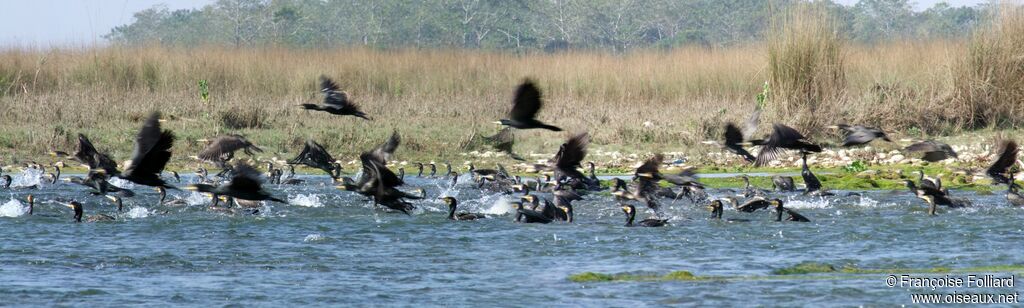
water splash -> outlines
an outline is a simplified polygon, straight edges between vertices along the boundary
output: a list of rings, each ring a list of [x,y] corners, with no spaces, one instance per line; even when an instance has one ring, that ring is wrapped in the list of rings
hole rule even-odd
[[[129,181],[122,179],[118,177],[112,177],[107,181],[111,184],[118,187],[131,190],[131,189],[135,189],[135,184]]]
[[[502,215],[512,213],[513,210],[511,204],[508,199],[502,197],[498,197],[491,206],[483,211],[484,214],[497,215]]]
[[[193,206],[210,204],[211,200],[209,196],[203,193],[191,192],[188,196],[184,198],[184,199],[188,205]]]
[[[828,208],[832,207],[832,200],[824,197],[811,197],[807,199],[802,198],[800,199],[794,199],[794,197],[788,197],[786,201],[784,206],[788,208],[801,209],[821,209]]]
[[[292,205],[302,206],[307,207],[321,207],[325,206],[320,201],[319,195],[315,194],[299,194],[292,197],[288,199],[288,203]]]
[[[12,176],[12,180],[11,187],[28,187],[43,184],[42,177],[44,172],[40,169],[28,168],[19,173]]]
[[[153,214],[154,213],[150,210],[144,207],[134,207],[128,211],[125,215],[126,217],[135,219],[138,218],[144,218],[149,216]]]
[[[326,237],[319,233],[314,233],[306,236],[303,241],[306,242],[316,242],[323,241],[327,239]]]
[[[28,213],[28,207],[22,204],[19,200],[11,199],[5,203],[0,206],[0,217],[18,217],[24,215]]]

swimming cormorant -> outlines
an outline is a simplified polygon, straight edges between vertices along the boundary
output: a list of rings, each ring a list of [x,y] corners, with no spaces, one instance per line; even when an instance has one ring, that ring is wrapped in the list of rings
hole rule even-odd
[[[473,220],[486,218],[486,216],[482,214],[462,212],[460,213],[456,213],[458,202],[454,197],[446,196],[446,197],[439,198],[444,201],[449,208],[448,217],[449,220]]]
[[[668,219],[662,219],[650,218],[642,220],[634,224],[635,217],[636,213],[636,209],[633,205],[625,204],[621,204],[621,207],[626,216],[626,221],[625,226],[628,227],[638,226],[643,227],[657,227],[666,226]]]

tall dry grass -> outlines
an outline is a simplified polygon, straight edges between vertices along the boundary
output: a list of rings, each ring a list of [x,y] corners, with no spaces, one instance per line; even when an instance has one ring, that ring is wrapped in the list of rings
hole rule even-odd
[[[768,106],[776,118],[787,119],[790,124],[808,130],[817,130],[834,123],[837,119],[838,114],[819,111],[824,110],[833,110],[844,97],[846,86],[844,43],[838,32],[835,22],[821,4],[802,4],[795,7],[773,20],[767,43],[769,83],[773,91],[769,98],[773,104]]]
[[[953,83],[953,91],[950,107],[964,111],[962,116],[953,118],[959,126],[966,128],[977,128],[989,126],[1005,127],[1019,125],[1024,117],[1024,63],[1024,6],[1005,4],[1000,6],[990,19],[990,25],[978,31],[968,45],[967,55],[955,64]]]
[[[403,133],[403,156],[458,160],[472,136],[497,131],[490,123],[508,111],[514,87],[525,77],[536,79],[543,89],[547,104],[539,118],[572,131],[590,130],[595,149],[632,152],[709,150],[695,145],[698,141],[719,136],[723,122],[746,119],[765,80],[773,86],[768,112],[762,118],[761,135],[772,122],[795,124],[814,137],[822,137],[821,126],[839,121],[880,126],[896,135],[951,132],[984,124],[1013,126],[1022,123],[1019,115],[1022,18],[1004,18],[970,41],[912,41],[866,46],[847,44],[828,29],[828,16],[810,11],[780,19],[769,42],[721,49],[691,47],[667,51],[646,51],[617,55],[593,53],[565,53],[550,55],[526,55],[450,50],[383,51],[360,49],[322,50],[204,48],[184,49],[153,47],[130,48],[114,47],[71,49],[8,49],[0,51],[0,156],[3,160],[38,156],[50,150],[72,148],[76,133],[85,133],[120,158],[130,154],[133,133],[149,110],[161,109],[170,121],[164,125],[179,133],[178,153],[193,153],[200,149],[195,140],[226,132],[243,133],[278,157],[293,155],[307,137],[319,141],[343,158],[380,143],[394,128]],[[315,81],[322,74],[334,77],[373,118],[374,122],[300,110],[295,104],[320,100]],[[552,153],[565,136],[546,132],[526,131],[519,134],[518,152]],[[198,80],[209,82],[209,101],[200,99]]]

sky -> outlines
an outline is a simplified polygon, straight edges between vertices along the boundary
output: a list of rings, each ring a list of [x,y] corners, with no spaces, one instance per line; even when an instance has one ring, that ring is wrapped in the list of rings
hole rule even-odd
[[[170,9],[198,8],[214,2],[214,0],[4,0],[0,12],[0,46],[24,46],[37,47],[102,44],[106,42],[102,37],[114,27],[132,22],[132,13],[160,4],[165,4]],[[971,6],[989,0],[948,0],[947,2],[955,6],[967,5]],[[916,0],[918,10],[930,7],[942,0]],[[845,5],[853,5],[858,0],[834,0]]]

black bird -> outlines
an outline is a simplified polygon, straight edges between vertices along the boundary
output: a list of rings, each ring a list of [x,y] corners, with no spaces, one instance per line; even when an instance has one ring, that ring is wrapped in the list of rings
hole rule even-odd
[[[324,147],[312,140],[308,140],[300,153],[294,158],[286,163],[291,165],[300,164],[314,168],[321,169],[333,178],[336,179],[340,176],[340,166]]]
[[[801,175],[805,183],[806,187],[805,194],[821,194],[822,189],[822,185],[818,178],[812,173],[808,166],[807,161],[808,152],[802,152],[802,168]]]
[[[262,152],[262,150],[254,144],[249,141],[243,136],[235,134],[230,134],[217,137],[211,140],[200,139],[199,142],[208,142],[207,146],[197,155],[199,159],[212,162],[222,167],[233,158],[235,151],[242,150],[249,156],[254,156],[254,152]]]
[[[456,213],[458,202],[454,197],[447,196],[440,198],[445,202],[449,209],[448,218],[450,220],[473,220],[486,218],[486,216],[482,214],[462,212],[460,213]]]
[[[106,197],[110,200],[117,206],[117,211],[122,213],[123,209],[123,202],[122,198],[115,196],[107,195]]]
[[[999,158],[985,171],[993,180],[994,184],[1006,184],[1012,186],[1013,183],[1012,174],[1009,169],[1016,163],[1019,150],[1015,141],[1010,140],[1002,142]]]
[[[639,178],[646,178],[656,182],[657,181],[664,180],[675,185],[685,187],[695,187],[704,188],[703,184],[699,183],[696,178],[696,174],[693,168],[682,170],[678,175],[660,173],[659,169],[660,165],[663,160],[663,154],[656,154],[650,161],[653,163],[646,163],[636,170],[635,176]]]
[[[347,92],[341,91],[339,86],[329,78],[322,75],[320,78],[320,91],[326,95],[322,104],[301,104],[300,106],[307,110],[311,110],[322,111],[337,115],[349,115],[365,119],[370,120],[365,113],[361,111],[359,106],[351,101]]]
[[[756,158],[747,150],[743,146],[745,143],[745,139],[741,130],[733,123],[726,123],[725,130],[723,135],[725,143],[720,146],[725,150],[740,156],[745,160],[750,163],[754,162]],[[704,143],[717,144],[717,141],[710,141]],[[759,144],[763,142],[756,142]]]
[[[1020,186],[1014,183],[1014,178],[1010,177],[1011,182],[1005,195],[1006,198],[1009,203],[1014,206],[1024,206],[1024,197],[1019,190]]]
[[[768,200],[761,197],[756,197],[747,201],[743,204],[735,208],[741,212],[753,212],[757,210],[764,209],[768,208],[771,204]]]
[[[808,142],[804,136],[796,130],[788,126],[780,124],[774,124],[772,133],[764,143],[755,161],[755,166],[763,166],[777,159],[783,154],[786,149],[804,152],[821,152],[822,148],[818,145]]]
[[[119,176],[124,179],[141,185],[152,186],[162,186],[168,188],[175,188],[164,182],[160,175],[171,157],[171,148],[175,139],[174,134],[169,130],[161,130],[160,112],[153,112],[147,119],[137,136],[135,146],[131,160],[127,167]]]
[[[634,224],[635,217],[636,213],[635,206],[626,204],[625,205],[621,205],[621,207],[626,216],[626,221],[625,226],[628,227],[638,226],[643,227],[661,227],[667,224],[668,219],[661,219],[651,218],[642,220]]]
[[[531,210],[523,208],[523,204],[518,202],[512,203],[513,208],[516,212],[515,218],[515,222],[528,223],[540,223],[545,224],[550,223],[554,220],[546,216],[542,213],[535,210]]]
[[[838,124],[829,128],[841,129],[843,131],[845,139],[842,147],[849,147],[867,144],[876,139],[881,139],[885,141],[892,142],[883,130],[873,127],[869,127],[857,125]]]
[[[115,176],[119,174],[116,163],[110,156],[103,152],[99,152],[85,135],[79,133],[78,138],[79,143],[78,148],[73,155],[76,160],[88,166],[92,170],[101,170],[108,176]]]
[[[969,201],[966,200],[950,198],[946,189],[943,188],[938,180],[933,180],[925,179],[922,172],[920,185],[915,185],[914,181],[906,180],[904,181],[909,190],[919,198],[926,201],[929,205],[929,214],[934,216],[935,212],[934,206],[938,205],[943,205],[952,208],[957,208],[969,206]]]
[[[810,220],[804,216],[788,208],[785,208],[782,201],[778,199],[773,199],[769,202],[773,205],[776,212],[776,217],[775,221],[781,221],[784,219],[782,217],[784,213],[788,215],[787,216],[786,221],[803,222],[810,222]]]
[[[711,211],[711,219],[716,220],[722,220],[724,210],[723,205],[724,203],[720,200],[713,200],[707,208]],[[747,222],[750,220],[744,219],[735,219],[729,218],[731,219],[724,219],[728,222]]]
[[[29,206],[29,210],[28,215],[33,215],[34,211],[34,205],[35,197],[31,194],[29,194],[26,198],[26,200]]]
[[[571,136],[560,148],[554,159],[554,163],[550,168],[554,173],[554,177],[555,181],[564,183],[568,182],[582,184],[580,185],[570,185],[575,188],[592,188],[599,187],[599,183],[593,182],[580,171],[581,165],[587,154],[587,149],[590,140],[588,133],[583,132],[578,134]]]
[[[520,161],[525,161],[522,157],[513,152],[513,148],[515,139],[512,127],[504,127],[499,132],[492,136],[485,136],[481,138],[487,143],[500,152],[506,153],[511,158]]]
[[[259,171],[244,163],[236,163],[233,167],[232,178],[227,182],[216,186],[207,184],[195,184],[188,187],[191,190],[213,194],[215,196],[226,196],[244,200],[268,200],[287,204],[287,201],[275,197],[263,189],[262,185],[264,181]]]
[[[931,140],[914,143],[908,146],[903,150],[910,152],[922,152],[923,154],[921,159],[930,162],[935,162],[944,160],[950,158],[958,158],[957,153],[947,144]]]
[[[786,192],[795,190],[795,186],[793,177],[787,176],[779,176],[777,175],[772,177],[773,187],[774,191],[782,191]]]
[[[347,177],[343,178],[343,184],[336,187],[344,190],[353,191],[373,199],[374,203],[410,215],[409,211],[416,207],[403,199],[425,199],[425,191],[419,189],[420,195],[410,194],[395,188],[405,184],[396,174],[386,167],[387,161],[400,144],[400,137],[396,131],[387,141],[372,150],[360,154],[360,160],[362,164],[362,175],[357,182]]]
[[[520,129],[530,129],[539,128],[554,131],[561,131],[561,128],[543,123],[535,119],[536,116],[543,104],[540,90],[536,87],[532,81],[526,80],[517,89],[515,95],[512,108],[508,115],[508,119],[502,119],[496,123]]]
[[[169,206],[180,206],[189,204],[183,199],[178,199],[167,201],[167,190],[162,187],[155,187],[160,196],[158,203],[158,205]]]
[[[83,214],[83,205],[77,201],[71,201],[65,205],[72,209],[74,213],[73,219],[78,223],[82,222]],[[92,215],[86,218],[86,222],[100,222],[113,221],[116,219],[111,216],[103,214],[99,214],[97,215]]]
[[[109,193],[115,193],[120,195],[123,197],[132,197],[135,195],[133,191],[119,187],[109,183],[106,176],[101,172],[91,171],[83,178],[75,176],[65,178],[64,181],[80,185],[94,189],[92,194],[97,195],[105,195]]]
[[[760,189],[754,185],[751,184],[749,178],[745,173],[739,177],[745,182],[744,187],[743,196],[746,198],[758,197],[762,197],[767,194],[764,190]]]

